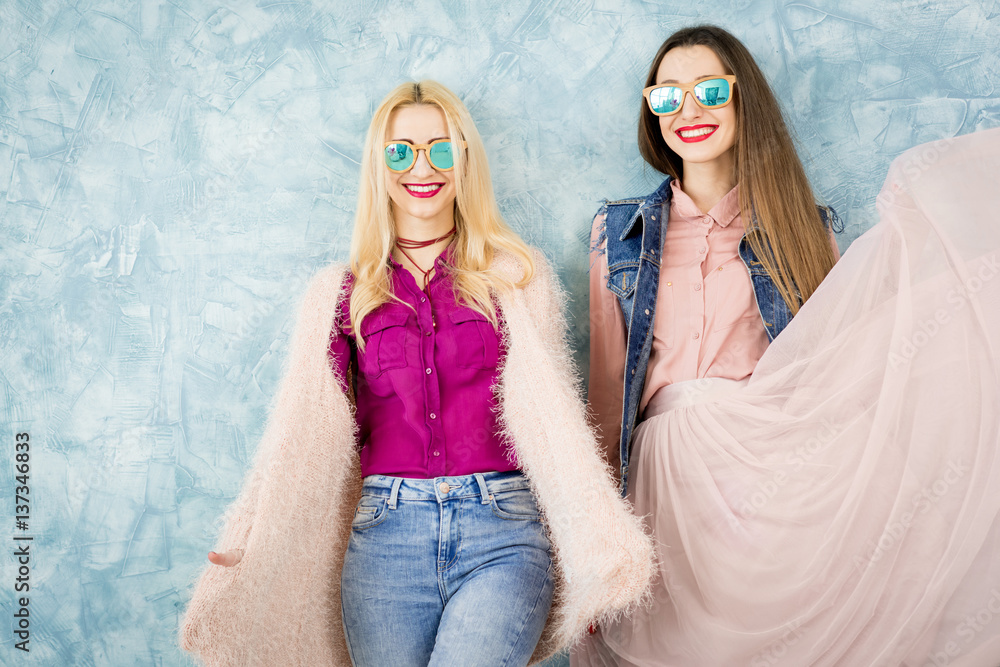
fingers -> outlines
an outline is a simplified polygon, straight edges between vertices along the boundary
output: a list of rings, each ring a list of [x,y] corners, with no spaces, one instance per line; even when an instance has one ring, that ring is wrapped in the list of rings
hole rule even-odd
[[[242,558],[242,551],[237,549],[221,553],[217,553],[213,551],[209,552],[208,557],[209,561],[216,565],[227,567],[233,566],[239,563]]]

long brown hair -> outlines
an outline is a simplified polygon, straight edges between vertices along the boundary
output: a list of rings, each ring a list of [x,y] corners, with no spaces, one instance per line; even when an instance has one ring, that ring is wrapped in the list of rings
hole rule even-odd
[[[712,49],[726,68],[737,80],[733,102],[736,106],[737,132],[734,149],[736,181],[738,185],[741,214],[746,226],[755,218],[760,232],[746,235],[751,247],[778,288],[793,315],[814,291],[832,267],[835,260],[813,193],[795,149],[780,108],[764,76],[748,50],[736,37],[719,27],[706,25],[683,29],[673,34],[661,45],[650,67],[645,86],[655,85],[658,67],[665,54],[674,48],[701,45]],[[663,140],[658,117],[652,113],[642,98],[638,135],[640,154],[652,167],[679,180],[683,179],[683,161]]]

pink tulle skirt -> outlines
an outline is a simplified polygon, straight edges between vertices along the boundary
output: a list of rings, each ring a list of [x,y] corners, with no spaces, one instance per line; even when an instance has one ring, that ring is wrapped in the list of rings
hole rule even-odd
[[[1000,663],[1000,188],[1000,129],[920,146],[895,160],[879,199],[880,222],[853,244],[787,329],[772,343],[748,383],[701,379],[668,387],[653,398],[635,435],[630,498],[656,538],[660,566],[650,605],[617,623],[603,625],[570,654],[574,667],[639,665],[789,667],[819,666],[997,667]]]

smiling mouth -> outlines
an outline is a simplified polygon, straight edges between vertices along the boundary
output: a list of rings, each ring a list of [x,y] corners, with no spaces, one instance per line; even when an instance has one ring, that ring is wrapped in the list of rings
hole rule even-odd
[[[403,184],[404,189],[413,196],[420,198],[425,198],[432,197],[438,193],[445,185],[442,183],[435,183],[431,184]]]
[[[700,125],[698,126],[680,128],[675,132],[680,139],[688,143],[702,141],[708,138],[718,129],[718,125]]]

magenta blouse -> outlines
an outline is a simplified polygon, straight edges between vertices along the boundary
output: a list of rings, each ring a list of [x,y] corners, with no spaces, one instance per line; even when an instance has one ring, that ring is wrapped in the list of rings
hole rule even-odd
[[[480,472],[517,470],[516,460],[508,459],[499,431],[496,400],[492,388],[498,378],[498,365],[504,353],[498,332],[482,314],[455,302],[450,272],[444,262],[447,251],[436,259],[437,269],[424,294],[407,270],[391,259],[390,275],[394,294],[405,303],[387,302],[368,315],[361,324],[366,347],[360,352],[349,326],[349,298],[343,298],[335,325],[340,335],[330,342],[332,364],[339,377],[346,378],[348,367],[353,371],[362,473],[417,478],[464,475]]]

